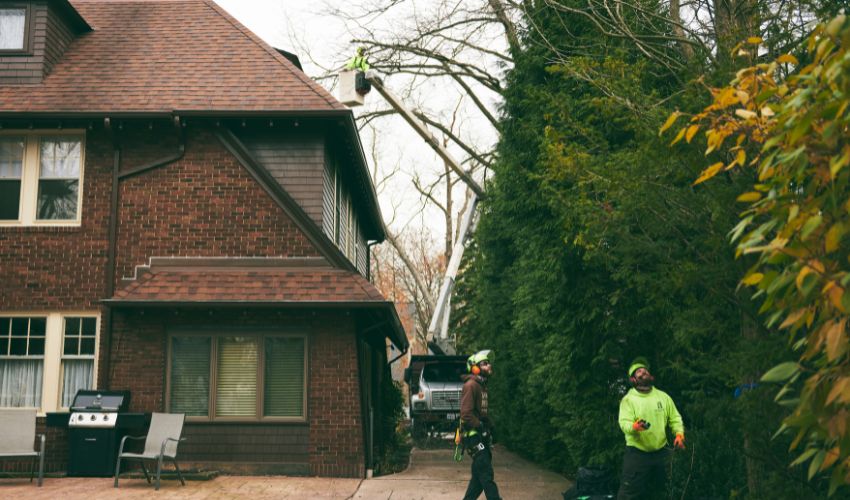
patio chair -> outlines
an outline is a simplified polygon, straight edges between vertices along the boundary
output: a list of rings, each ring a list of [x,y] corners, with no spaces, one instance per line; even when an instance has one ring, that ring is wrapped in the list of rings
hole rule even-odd
[[[36,409],[1,409],[0,414],[0,459],[32,457],[32,464],[30,482],[32,482],[35,471],[35,460],[39,459],[38,479],[37,486],[42,486],[43,480],[45,448],[45,434],[39,434],[40,445],[38,451],[34,450],[36,434]]]
[[[115,473],[114,485],[117,489],[120,471],[121,459],[139,460],[146,479],[150,485],[151,481],[144,461],[156,461],[155,491],[160,489],[160,478],[164,458],[172,461],[181,484],[185,487],[185,482],[180,471],[176,458],[178,444],[186,439],[181,437],[185,414],[153,413],[147,436],[124,436],[120,444]],[[144,451],[140,453],[123,452],[127,440],[140,440],[145,439]]]

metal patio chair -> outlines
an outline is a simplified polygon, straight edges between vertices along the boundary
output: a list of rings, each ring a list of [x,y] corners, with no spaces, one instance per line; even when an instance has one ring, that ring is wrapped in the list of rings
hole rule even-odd
[[[43,480],[45,448],[45,434],[39,434],[40,445],[38,451],[34,450],[36,435],[36,419],[37,413],[36,409],[1,409],[0,414],[0,459],[32,457],[32,465],[30,482],[32,482],[35,471],[35,460],[39,459],[38,477],[37,486],[42,486]]]
[[[150,485],[151,481],[144,461],[156,461],[155,489],[160,490],[160,479],[164,458],[172,461],[181,484],[185,487],[185,482],[180,471],[176,458],[178,444],[186,440],[181,435],[186,414],[153,413],[147,436],[126,436],[122,438],[119,449],[115,472],[114,487],[117,488],[120,471],[121,459],[139,460],[146,479]],[[140,453],[123,452],[127,440],[140,440],[145,439],[144,451]]]

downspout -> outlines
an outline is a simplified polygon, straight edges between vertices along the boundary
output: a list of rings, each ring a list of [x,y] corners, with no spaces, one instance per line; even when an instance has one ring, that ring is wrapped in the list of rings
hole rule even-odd
[[[371,282],[371,247],[380,243],[380,241],[375,240],[367,243],[366,247],[367,267],[367,275],[366,277],[369,282]]]
[[[110,131],[113,147],[113,160],[109,220],[108,233],[108,250],[104,294],[107,299],[112,298],[114,292],[117,228],[117,210],[119,199],[119,175],[121,163],[121,155],[120,138],[118,134],[112,127],[108,116],[104,121],[104,126]],[[106,333],[104,344],[105,357],[102,373],[106,374],[104,384],[106,389],[110,389],[112,377],[111,366],[111,350],[113,331],[113,316],[112,307],[107,305],[104,316],[104,329]]]
[[[111,126],[109,117],[104,119],[105,127],[110,130],[114,149],[113,156],[112,187],[110,206],[110,214],[108,236],[108,250],[106,274],[105,295],[108,300],[114,295],[117,252],[118,207],[120,199],[119,193],[120,181],[134,175],[167,165],[181,159],[185,155],[186,144],[185,131],[178,116],[174,116],[174,124],[179,134],[178,147],[176,152],[156,160],[150,163],[121,172],[121,148],[119,135]],[[104,343],[105,352],[103,373],[107,374],[105,382],[106,389],[110,389],[113,376],[112,366],[113,314],[112,307],[108,306],[105,312],[104,325],[106,336]]]

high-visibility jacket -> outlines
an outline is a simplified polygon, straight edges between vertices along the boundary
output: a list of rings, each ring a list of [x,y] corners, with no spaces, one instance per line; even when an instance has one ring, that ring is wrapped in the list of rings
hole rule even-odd
[[[346,66],[346,69],[360,71],[364,72],[368,71],[369,67],[366,57],[358,55],[356,55],[350,59]]]
[[[682,418],[670,396],[657,388],[653,388],[646,394],[631,388],[621,401],[619,412],[619,424],[625,435],[626,445],[647,452],[657,451],[667,444],[666,428],[669,426],[673,434],[684,434],[684,428]],[[641,418],[650,424],[650,428],[639,432],[633,429],[633,423]]]

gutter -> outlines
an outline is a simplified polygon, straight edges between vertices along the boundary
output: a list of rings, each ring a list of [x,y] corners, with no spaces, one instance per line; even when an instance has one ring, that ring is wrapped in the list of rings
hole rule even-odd
[[[181,126],[179,117],[174,115],[174,122],[179,131],[179,143],[177,152],[159,159],[151,163],[134,168],[126,172],[121,173],[121,152],[120,135],[111,125],[110,117],[104,119],[105,126],[110,132],[112,138],[113,146],[112,190],[110,198],[110,204],[108,238],[108,248],[105,289],[106,300],[100,301],[106,303],[114,296],[117,253],[117,241],[118,209],[120,198],[120,181],[131,176],[172,163],[181,159],[185,153],[185,132]],[[106,389],[110,388],[113,376],[111,359],[112,355],[113,325],[113,308],[106,306],[104,325],[105,332],[104,347],[105,353],[103,371],[106,375],[105,383]]]

